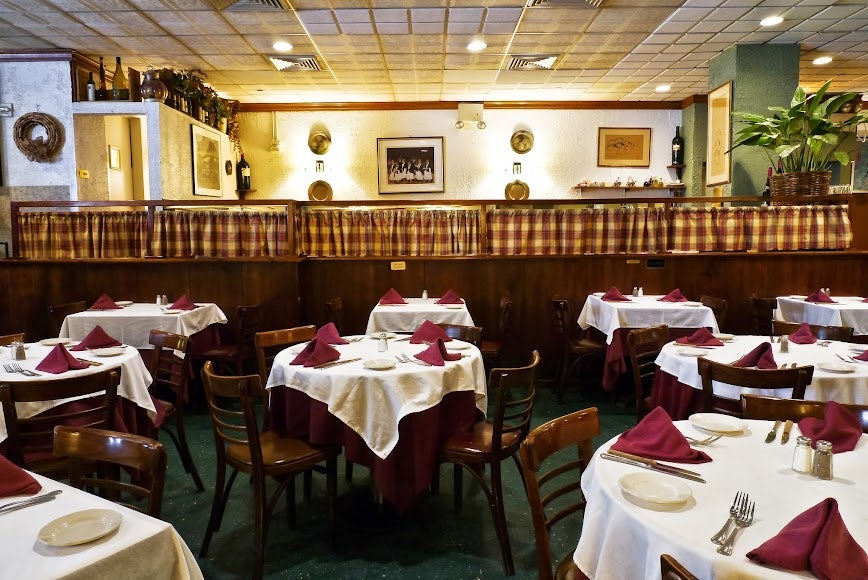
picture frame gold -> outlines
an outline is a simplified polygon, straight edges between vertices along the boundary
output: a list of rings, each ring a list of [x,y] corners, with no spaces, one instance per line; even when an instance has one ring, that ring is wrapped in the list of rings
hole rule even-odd
[[[855,150],[851,164],[851,173],[850,177],[851,193],[868,193],[868,142],[857,141]]]
[[[194,124],[191,126],[192,144],[192,160],[193,194],[202,196],[217,197],[222,197],[222,182],[223,164],[220,140],[220,134],[215,131],[211,131]]]
[[[120,148],[110,145],[108,147],[108,153],[109,169],[114,170],[121,170],[121,152]]]
[[[730,183],[731,179],[732,117],[732,81],[729,81],[709,92],[708,99],[706,184],[710,186]]]
[[[651,128],[599,127],[598,132],[598,152],[597,167],[650,167]]]

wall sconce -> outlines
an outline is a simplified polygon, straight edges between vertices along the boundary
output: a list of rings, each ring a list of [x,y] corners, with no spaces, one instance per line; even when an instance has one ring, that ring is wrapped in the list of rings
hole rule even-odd
[[[320,173],[324,172],[324,162],[325,161],[317,159],[315,163],[315,172]]]
[[[512,170],[513,174],[518,175],[520,175],[522,170],[520,162],[514,162],[512,166]]]

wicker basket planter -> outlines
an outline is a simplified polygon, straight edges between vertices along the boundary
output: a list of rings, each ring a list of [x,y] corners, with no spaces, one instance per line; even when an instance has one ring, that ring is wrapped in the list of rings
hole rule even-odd
[[[813,172],[796,172],[773,174],[770,181],[771,196],[816,195],[827,195],[829,191],[829,187],[831,183],[831,171],[817,171]]]

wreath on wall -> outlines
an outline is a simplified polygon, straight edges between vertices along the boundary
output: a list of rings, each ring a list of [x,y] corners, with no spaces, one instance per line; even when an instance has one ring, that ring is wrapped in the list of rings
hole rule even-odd
[[[63,128],[59,121],[49,115],[42,113],[28,113],[21,116],[14,124],[14,141],[19,150],[31,161],[42,162],[49,161],[61,145]],[[31,138],[32,130],[39,125],[45,130],[46,135]]]

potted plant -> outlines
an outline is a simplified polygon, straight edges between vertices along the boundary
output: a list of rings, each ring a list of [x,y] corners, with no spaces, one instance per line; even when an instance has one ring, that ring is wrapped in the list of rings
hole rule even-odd
[[[741,146],[755,146],[764,149],[772,166],[778,165],[778,173],[771,178],[772,195],[826,194],[831,180],[831,164],[836,161],[846,166],[851,161],[846,148],[855,136],[855,129],[858,124],[868,122],[868,111],[860,111],[843,120],[837,121],[831,117],[856,97],[856,93],[845,93],[823,100],[832,81],[827,81],[814,95],[807,95],[803,88],[797,87],[789,107],[768,107],[774,115],[770,116],[741,112],[732,113],[734,117],[743,123],[735,138],[733,148]]]

